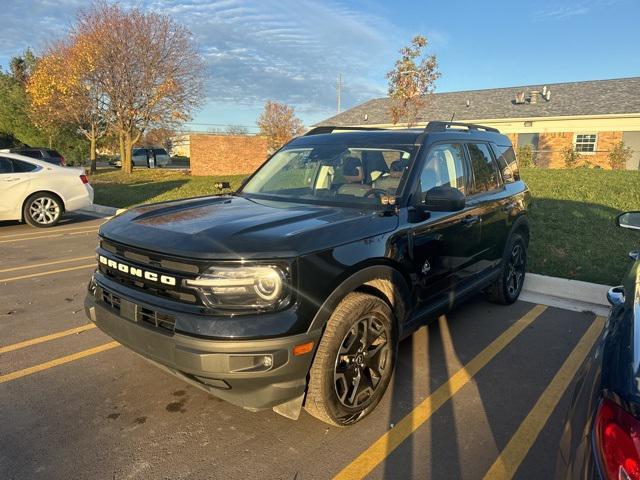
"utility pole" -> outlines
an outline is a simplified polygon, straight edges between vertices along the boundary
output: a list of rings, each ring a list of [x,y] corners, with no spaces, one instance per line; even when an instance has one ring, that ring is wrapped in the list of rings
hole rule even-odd
[[[337,113],[341,113],[341,99],[342,81],[342,77],[341,73],[338,74],[337,85]]]

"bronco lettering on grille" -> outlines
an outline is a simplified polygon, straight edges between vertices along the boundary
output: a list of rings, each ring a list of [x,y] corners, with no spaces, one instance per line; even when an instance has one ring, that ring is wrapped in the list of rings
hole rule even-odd
[[[102,255],[99,255],[99,263],[123,273],[136,277],[145,279],[152,282],[157,282],[165,285],[174,286],[176,285],[176,278],[171,276],[166,275],[144,270],[133,266],[110,259]]]

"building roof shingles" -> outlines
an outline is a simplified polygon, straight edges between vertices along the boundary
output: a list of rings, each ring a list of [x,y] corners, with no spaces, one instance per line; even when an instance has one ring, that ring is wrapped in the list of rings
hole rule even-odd
[[[538,104],[515,104],[516,93],[524,91],[528,100],[531,90],[542,91],[543,85],[537,85],[431,94],[427,99],[425,106],[418,116],[417,122],[426,122],[432,120],[449,120],[455,112],[456,121],[487,119],[555,117],[562,116],[592,116],[614,114],[640,114],[640,77],[551,84],[546,84],[551,92],[550,101],[545,100],[540,93]],[[325,120],[317,124],[338,126],[387,124],[391,123],[388,98],[379,98],[371,100]]]

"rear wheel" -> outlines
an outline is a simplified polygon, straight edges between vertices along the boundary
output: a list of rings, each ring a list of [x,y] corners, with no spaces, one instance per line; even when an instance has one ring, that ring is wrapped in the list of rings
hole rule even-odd
[[[329,320],[311,368],[305,407],[310,414],[327,423],[337,426],[346,426],[357,422],[373,410],[379,402],[389,383],[394,366],[396,350],[396,341],[392,310],[386,303],[375,296],[361,293],[351,293],[341,301]]]
[[[23,218],[31,226],[42,228],[51,227],[57,224],[61,217],[63,210],[63,205],[59,198],[52,194],[48,193],[37,193],[30,196],[25,203],[23,209]]]
[[[511,237],[503,259],[501,273],[493,285],[489,288],[488,293],[489,299],[494,302],[506,305],[514,303],[518,298],[522,289],[526,272],[527,252],[527,245],[524,239],[520,234],[514,233]]]

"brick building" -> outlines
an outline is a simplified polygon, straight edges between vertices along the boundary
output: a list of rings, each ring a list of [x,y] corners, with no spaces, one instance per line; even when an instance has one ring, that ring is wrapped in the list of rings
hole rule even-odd
[[[424,126],[429,120],[448,120],[455,116],[455,121],[472,122],[497,128],[510,137],[515,147],[530,145],[534,152],[534,160],[539,167],[564,168],[562,150],[570,146],[580,153],[582,163],[587,162],[593,166],[609,168],[608,155],[611,149],[621,141],[633,150],[632,158],[627,162],[626,169],[638,170],[640,166],[640,77],[491,89],[433,94],[428,99],[425,106],[418,116],[417,126]],[[389,98],[371,100],[328,119],[317,125],[392,127],[389,112]]]
[[[187,133],[173,139],[174,146],[172,153],[190,157],[190,167],[192,175],[225,175],[246,174],[254,172],[267,158],[267,139],[261,136],[253,135],[236,135],[205,133]]]

